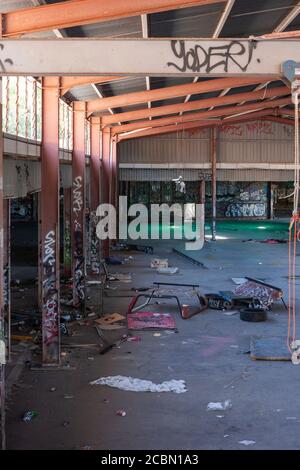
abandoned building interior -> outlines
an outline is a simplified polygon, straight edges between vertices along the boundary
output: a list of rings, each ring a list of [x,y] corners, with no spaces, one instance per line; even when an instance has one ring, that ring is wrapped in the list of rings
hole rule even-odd
[[[2,449],[61,450],[190,450],[299,450],[300,400],[297,393],[300,369],[300,338],[297,324],[299,305],[299,181],[300,1],[294,0],[97,0],[0,0],[0,126],[0,396]],[[168,220],[151,212],[158,207],[170,208]],[[115,216],[116,228],[109,232]],[[190,239],[186,227],[193,231]]]

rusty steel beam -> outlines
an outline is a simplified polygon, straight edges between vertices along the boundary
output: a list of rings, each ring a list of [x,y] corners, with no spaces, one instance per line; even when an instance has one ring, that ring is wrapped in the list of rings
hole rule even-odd
[[[268,39],[272,40],[277,39],[291,39],[295,38],[296,39],[300,37],[300,30],[296,30],[292,31],[274,32],[257,37],[254,39]]]
[[[211,98],[188,102],[157,107],[150,109],[145,109],[134,111],[130,111],[102,117],[102,125],[109,125],[115,123],[127,121],[133,121],[149,117],[173,114],[180,112],[184,112],[218,106],[237,103],[241,103],[241,101],[251,101],[270,98],[278,96],[284,96],[290,94],[290,90],[286,87],[276,87],[265,90],[261,90],[250,92],[236,94],[214,98]]]
[[[63,218],[64,232],[63,237],[64,237],[63,241],[64,265],[64,274],[67,278],[71,276],[71,188],[65,188],[63,191]]]
[[[279,111],[280,114],[294,117],[295,115],[294,109],[290,109],[280,108]]]
[[[110,193],[111,171],[110,165],[111,145],[111,135],[110,128],[107,128],[102,131],[102,159],[101,184],[102,188],[101,201],[103,203],[110,203]],[[103,257],[106,258],[109,256],[109,251],[110,243],[108,238],[102,242]]]
[[[96,232],[97,219],[96,214],[96,210],[100,202],[100,162],[101,150],[100,148],[101,142],[100,138],[101,134],[101,122],[100,117],[91,117],[91,144],[90,167],[90,178],[91,196],[90,227],[91,245],[90,252],[91,270],[92,274],[100,274],[100,244]]]
[[[73,77],[69,76],[63,76],[61,79],[61,96],[62,96],[66,93],[73,88],[91,84],[105,83],[111,81],[115,81],[120,80],[125,78],[127,77],[119,76],[102,76],[104,77],[98,76],[77,76]]]
[[[56,77],[43,77],[42,82],[42,138],[41,161],[41,257],[40,262],[41,266],[42,302],[42,331],[43,353],[43,365],[60,365],[60,331],[59,308],[59,95],[60,79]]]
[[[114,0],[110,2],[106,0],[73,0],[64,2],[17,10],[6,13],[2,15],[3,29],[2,33],[4,37],[11,37],[34,32],[66,28],[88,24],[115,20],[126,17],[137,16],[144,14],[197,6],[220,3],[226,0],[141,0],[129,2],[125,0]]]
[[[202,82],[174,86],[147,91],[136,92],[132,93],[99,99],[92,100],[87,103],[87,110],[88,114],[105,110],[109,108],[122,107],[129,106],[135,104],[147,103],[149,101],[164,100],[192,94],[204,93],[219,90],[230,87],[237,87],[250,85],[258,83],[262,80],[262,78],[252,77],[229,77],[225,78],[219,78]]]
[[[139,129],[147,128],[147,127],[151,128],[174,124],[178,124],[198,120],[233,115],[241,114],[245,112],[267,108],[272,108],[291,103],[291,97],[264,102],[253,103],[237,107],[223,107],[209,111],[204,111],[196,113],[185,114],[181,116],[173,116],[150,121],[146,120],[118,126],[112,127],[112,135],[117,135],[126,132]]]
[[[73,143],[72,166],[72,187],[71,210],[71,232],[72,254],[73,299],[73,305],[84,311],[85,309],[85,265],[86,261],[85,252],[85,164],[85,129],[86,107],[85,102],[77,101],[73,102]]]
[[[255,120],[264,116],[271,115],[275,111],[272,109],[267,109],[251,113],[250,113],[240,118],[217,119],[218,118],[211,120],[190,122],[182,124],[165,126],[156,128],[151,128],[138,131],[134,131],[118,135],[118,141],[128,140],[130,139],[150,136],[176,132],[196,128],[210,128],[214,126],[220,126],[238,122],[241,122]]]
[[[295,124],[293,120],[291,119],[285,118],[278,116],[267,116],[264,120],[276,122],[282,124],[294,126]]]

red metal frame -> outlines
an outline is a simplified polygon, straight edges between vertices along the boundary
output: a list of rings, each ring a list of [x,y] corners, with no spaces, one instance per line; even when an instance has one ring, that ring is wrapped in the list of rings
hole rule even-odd
[[[91,245],[90,250],[90,262],[91,272],[94,274],[100,274],[100,242],[97,236],[96,231],[97,219],[96,214],[96,210],[100,202],[100,137],[101,131],[100,127],[101,123],[99,117],[91,118],[91,148],[90,171],[91,200],[90,225],[90,241]]]
[[[71,276],[71,188],[65,188],[64,191],[63,217],[64,231],[64,275],[67,277]]]
[[[59,365],[60,361],[60,332],[59,309],[59,97],[60,79],[57,77],[44,77],[42,80],[42,98],[43,102],[42,111],[42,141],[41,164],[41,257],[40,261],[41,267],[42,297],[42,325],[43,347],[43,364]]]
[[[110,164],[111,144],[111,135],[110,128],[105,128],[102,132],[102,180],[101,178],[102,186],[102,198],[101,203],[110,203],[110,192],[111,170]],[[109,257],[109,239],[105,239],[102,244],[104,258]]]

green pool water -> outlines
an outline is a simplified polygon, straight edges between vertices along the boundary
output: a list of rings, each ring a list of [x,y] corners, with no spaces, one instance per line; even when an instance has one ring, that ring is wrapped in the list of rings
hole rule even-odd
[[[222,239],[260,239],[272,238],[285,239],[288,237],[289,220],[271,221],[241,220],[221,220],[216,222],[217,234],[217,238]],[[183,235],[183,224],[179,225],[164,225],[160,223],[159,225],[149,224],[144,224],[142,228],[145,233],[147,233],[148,238],[151,239],[151,233],[155,232],[159,234],[159,239],[162,239],[170,233],[170,240]],[[208,239],[211,234],[211,224],[208,220],[205,224],[205,234]],[[191,230],[195,230],[195,222],[189,225]]]

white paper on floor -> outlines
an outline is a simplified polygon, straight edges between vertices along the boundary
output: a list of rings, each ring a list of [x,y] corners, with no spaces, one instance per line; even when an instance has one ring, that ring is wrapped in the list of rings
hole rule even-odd
[[[250,440],[241,440],[243,441],[239,441],[239,444],[245,445],[246,446],[255,444],[257,442]]]
[[[106,385],[123,390],[133,391],[140,392],[166,392],[183,393],[187,391],[186,389],[185,380],[173,380],[165,381],[159,384],[156,384],[151,381],[131,377],[123,376],[117,375],[119,376],[114,376],[102,377],[94,381],[90,382],[91,385]]]
[[[232,404],[231,400],[226,400],[223,402],[212,402],[208,403],[207,408],[208,411],[214,411],[227,410],[231,408],[232,408]]]

